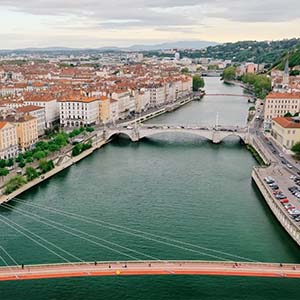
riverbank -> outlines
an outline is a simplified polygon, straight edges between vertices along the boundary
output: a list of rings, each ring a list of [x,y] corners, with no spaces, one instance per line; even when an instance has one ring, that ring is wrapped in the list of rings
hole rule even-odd
[[[85,151],[77,156],[74,157],[70,156],[71,157],[66,156],[62,163],[59,165],[57,165],[50,171],[27,183],[15,191],[10,194],[6,195],[2,195],[0,198],[0,205],[3,203],[9,202],[11,199],[15,198],[24,192],[28,190],[49,179],[60,172],[70,167],[85,158],[90,155],[95,151],[99,149],[107,143],[110,141],[101,140],[101,139],[97,141],[96,141],[91,148]]]
[[[300,247],[300,229],[292,219],[291,219],[286,210],[285,211],[279,200],[276,199],[267,186],[263,179],[266,175],[271,173],[267,171],[270,167],[265,169],[263,168],[253,168],[252,174],[252,178],[265,200],[271,210],[279,222],[285,230]]]
[[[55,175],[90,155],[95,151],[99,149],[106,144],[110,142],[110,140],[103,140],[100,136],[102,132],[98,132],[99,136],[96,137],[96,141],[94,141],[93,146],[79,155],[72,158],[71,152],[68,157],[67,153],[63,158],[62,162],[57,165],[50,171],[27,183],[8,195],[4,195],[0,196],[0,204],[8,202],[12,199],[18,196],[24,192],[38,185],[44,181],[49,179]],[[191,94],[188,98],[184,98],[173,104],[164,107],[153,112],[151,112],[139,118],[122,123],[124,126],[133,124],[137,122],[143,122],[159,116],[163,114],[171,112],[178,109],[194,100],[194,98]]]

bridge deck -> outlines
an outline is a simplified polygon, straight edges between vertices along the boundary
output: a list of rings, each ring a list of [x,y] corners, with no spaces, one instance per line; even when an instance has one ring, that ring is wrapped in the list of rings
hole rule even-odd
[[[0,281],[26,280],[35,279],[58,278],[77,277],[100,276],[153,275],[208,275],[231,276],[275,277],[296,278],[300,278],[300,265],[293,264],[284,264],[284,265],[268,263],[245,263],[223,262],[191,261],[146,261],[142,262],[132,261],[130,262],[109,262],[85,263],[42,265],[22,266],[6,267],[0,267]]]

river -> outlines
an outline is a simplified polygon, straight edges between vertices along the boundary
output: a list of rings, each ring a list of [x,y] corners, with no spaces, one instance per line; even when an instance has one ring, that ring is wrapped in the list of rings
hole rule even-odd
[[[20,196],[26,203],[13,203],[13,210],[0,209],[0,215],[62,248],[84,261],[133,259],[125,255],[146,259],[153,257],[163,259],[198,259],[215,260],[219,258],[232,259],[225,252],[263,262],[291,262],[300,263],[300,250],[275,219],[251,179],[251,168],[257,163],[236,138],[229,139],[218,145],[214,145],[198,137],[178,134],[165,134],[136,143],[121,138],[115,140],[92,155],[46,182]],[[29,300],[49,299],[54,300],[127,299],[265,299],[298,299],[300,292],[300,280],[282,279],[188,276],[78,278],[15,282],[0,282],[0,300]],[[200,101],[195,101],[176,111],[154,119],[151,123],[215,124],[217,111],[220,125],[245,125],[248,105],[247,99],[242,97],[206,96]],[[19,263],[26,264],[63,262],[60,258],[0,221],[1,245]],[[131,235],[59,215],[53,210],[43,211],[35,205],[51,207],[165,237],[224,252],[212,252],[191,246],[178,247]],[[18,208],[109,241],[114,244],[88,237],[96,243],[90,243],[79,238],[53,228],[18,213]],[[206,78],[206,93],[243,93],[240,87],[224,85],[216,78]],[[50,249],[73,261],[72,257],[48,244]],[[10,260],[0,248],[0,255],[12,265]],[[125,250],[117,245],[125,246],[135,251]],[[195,251],[186,251],[185,247]]]

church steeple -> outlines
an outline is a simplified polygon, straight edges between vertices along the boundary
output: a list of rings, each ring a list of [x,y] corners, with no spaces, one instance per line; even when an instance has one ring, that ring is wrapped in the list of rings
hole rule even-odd
[[[288,85],[289,83],[289,55],[288,55],[285,65],[283,77],[283,85]]]

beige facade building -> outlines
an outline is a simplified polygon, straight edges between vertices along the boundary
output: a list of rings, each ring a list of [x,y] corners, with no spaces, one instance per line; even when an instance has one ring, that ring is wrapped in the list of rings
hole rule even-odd
[[[21,151],[25,151],[31,148],[38,140],[38,123],[37,118],[29,115],[24,115],[24,116],[20,118],[15,120],[14,123],[16,125],[17,129],[18,144]]]
[[[265,106],[265,110],[264,115],[265,125],[271,127],[272,122],[272,118],[273,119],[277,117],[283,117],[285,114],[290,113],[293,115],[300,112],[300,93],[276,93],[272,92],[266,97]]]
[[[99,113],[100,117],[100,121],[105,124],[111,121],[110,118],[110,100],[109,98],[105,96],[101,96],[100,98]]]
[[[4,121],[0,121],[0,158],[2,159],[6,159],[14,157],[18,154],[18,143],[16,126],[14,124]]]
[[[290,150],[293,146],[295,144],[300,141],[300,119],[298,118],[292,118],[278,117],[273,119],[272,124],[272,129],[271,134],[277,143],[287,150]]]

